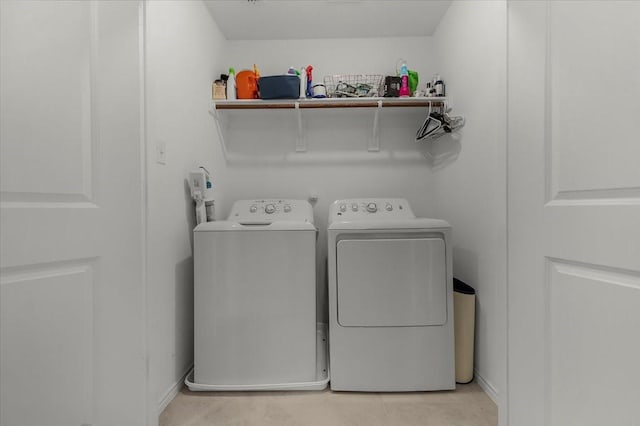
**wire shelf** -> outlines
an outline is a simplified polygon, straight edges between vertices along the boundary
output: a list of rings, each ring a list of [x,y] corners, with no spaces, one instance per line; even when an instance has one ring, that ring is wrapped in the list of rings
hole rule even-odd
[[[347,74],[345,75],[332,75],[324,77],[324,82],[327,92],[327,96],[332,98],[349,97],[377,97],[382,95],[383,79],[384,75],[366,74]]]

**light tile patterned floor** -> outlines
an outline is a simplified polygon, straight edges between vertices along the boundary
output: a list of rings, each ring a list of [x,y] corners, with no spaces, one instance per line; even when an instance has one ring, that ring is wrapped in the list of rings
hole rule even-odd
[[[375,426],[379,425],[392,426],[494,426],[498,424],[497,407],[475,382],[467,385],[457,385],[456,391],[397,393],[360,393],[323,391],[301,392],[255,392],[225,393],[191,392],[185,388],[178,394],[161,415],[160,426],[255,426],[292,426],[297,425],[312,426],[316,425],[331,426]]]

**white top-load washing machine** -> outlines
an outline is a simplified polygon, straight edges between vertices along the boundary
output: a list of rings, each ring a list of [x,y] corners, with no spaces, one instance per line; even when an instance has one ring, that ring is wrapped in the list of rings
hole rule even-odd
[[[194,231],[194,372],[184,381],[191,390],[206,391],[225,390],[308,390],[325,388],[328,381],[326,349],[326,332],[316,326],[316,235],[311,204],[302,200],[243,200],[235,203],[227,220],[199,224]]]
[[[347,199],[334,202],[330,208],[328,234],[329,335],[330,341],[331,389],[346,391],[415,391],[455,389],[452,263],[450,233],[450,225],[445,221],[415,217],[407,201],[403,199]]]

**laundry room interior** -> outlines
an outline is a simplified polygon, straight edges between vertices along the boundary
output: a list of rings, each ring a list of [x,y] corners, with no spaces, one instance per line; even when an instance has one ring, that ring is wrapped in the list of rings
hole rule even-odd
[[[640,340],[631,338],[640,326],[640,121],[640,1],[380,0],[31,1],[0,1],[1,35],[1,147],[0,424],[6,425],[393,424],[494,425],[640,424],[637,408]],[[217,377],[216,362],[229,361],[226,378],[285,362],[292,369],[304,352],[313,358],[313,375],[321,357],[326,374],[307,386],[197,383],[199,362],[203,377]],[[369,290],[365,284],[380,275],[417,281],[435,276],[426,260],[412,252],[414,246],[438,260],[443,294],[436,315],[407,301],[433,298],[438,291],[410,288],[400,307],[367,311],[368,291],[394,296],[394,290]],[[474,289],[470,385],[456,379],[453,368],[453,279]],[[360,322],[351,311],[338,322],[338,277],[348,259],[366,262],[359,253],[375,253],[374,239],[402,266],[370,260],[372,273],[348,269],[363,292],[349,296],[374,327]],[[259,78],[274,76],[298,77],[300,96],[271,100],[230,98],[229,87],[240,84],[241,71]],[[293,308],[298,283],[276,295],[260,285],[287,280],[289,272],[304,263],[313,272],[305,309]],[[365,74],[378,76],[374,95],[333,99],[330,82]],[[271,327],[262,314],[235,315],[271,304],[285,307],[269,314],[284,328],[307,321],[309,347]],[[273,336],[290,358],[251,361],[251,348]],[[228,239],[231,233],[268,232],[276,217],[285,217],[281,236],[256,242]],[[415,85],[407,98],[386,94],[385,76],[404,85],[409,72]],[[251,305],[234,300],[232,273],[253,277],[243,285]],[[292,229],[308,231],[313,253],[286,242]],[[197,338],[235,321],[235,325],[199,348]],[[358,217],[386,215],[395,220],[377,228]],[[194,201],[193,172],[210,184]],[[321,92],[303,95],[307,69]],[[259,268],[266,259],[276,259],[282,245],[289,260]],[[367,351],[375,358],[381,381],[367,369]],[[434,116],[450,127],[429,136]],[[217,280],[230,280],[216,293],[201,290]],[[339,335],[348,315],[353,319],[353,334]],[[350,352],[348,342],[366,342],[362,353]],[[352,372],[361,370],[365,385],[350,383]],[[205,233],[228,244],[198,243]],[[406,217],[423,224],[404,233]],[[294,225],[287,212],[303,218],[308,227]],[[213,250],[196,262],[198,246]],[[224,75],[227,89],[213,96]],[[395,308],[409,323],[394,322]],[[448,376],[443,381],[428,372],[437,370]],[[334,384],[330,358],[337,358]],[[612,309],[601,321],[603,303]],[[415,347],[409,359],[397,354]],[[440,344],[451,350],[435,356]],[[241,334],[255,339],[243,346]],[[315,335],[318,323],[327,333]]]

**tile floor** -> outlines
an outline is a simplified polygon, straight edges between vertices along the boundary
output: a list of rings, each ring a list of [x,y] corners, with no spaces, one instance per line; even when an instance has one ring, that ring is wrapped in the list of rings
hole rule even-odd
[[[225,393],[191,392],[184,387],[160,416],[160,426],[219,426],[275,426],[312,425],[335,426],[350,425],[375,426],[379,425],[392,426],[418,425],[423,426],[494,426],[498,424],[497,407],[476,383],[458,385],[455,391],[412,393],[355,393],[323,391],[301,392],[257,392]]]

